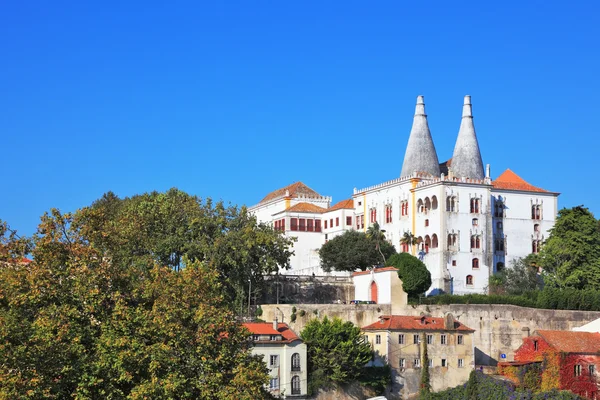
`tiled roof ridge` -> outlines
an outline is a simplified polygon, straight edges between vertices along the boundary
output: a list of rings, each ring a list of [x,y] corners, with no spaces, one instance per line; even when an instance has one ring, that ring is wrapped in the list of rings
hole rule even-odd
[[[397,268],[392,266],[386,266],[388,267],[375,268],[374,270],[358,271],[352,273],[352,276],[357,276],[364,275],[372,273],[376,273],[392,271],[397,271]]]
[[[298,181],[279,189],[273,191],[266,195],[259,203],[259,204],[267,202],[276,198],[288,196],[293,197],[299,197],[299,195],[303,195],[304,197],[311,198],[309,197],[319,198],[323,197],[317,192],[306,185],[302,181]]]
[[[273,323],[269,322],[249,322],[242,325],[248,329],[252,334],[259,335],[282,335],[285,341],[291,342],[296,340],[300,340],[300,337],[286,324],[288,323],[278,322],[277,331],[273,328]]]
[[[327,211],[328,211],[328,209],[309,203],[305,202],[301,202],[287,208],[283,211],[297,212],[316,213],[323,213]]]
[[[354,209],[354,202],[352,198],[349,199],[341,200],[326,210],[329,211],[334,211],[340,209]]]
[[[369,325],[362,327],[363,330],[402,330],[419,331],[423,330],[436,331],[448,331],[445,327],[445,318],[441,317],[419,316],[393,315],[382,315],[379,320]],[[455,319],[454,322],[454,329],[449,329],[451,331],[474,332],[475,331]],[[421,323],[421,318],[425,318],[424,324]]]

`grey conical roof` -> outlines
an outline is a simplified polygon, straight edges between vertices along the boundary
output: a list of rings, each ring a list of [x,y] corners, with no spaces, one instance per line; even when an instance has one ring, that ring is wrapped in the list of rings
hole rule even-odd
[[[428,173],[435,176],[439,176],[440,172],[438,158],[428,125],[423,96],[418,96],[413,123],[405,154],[400,177],[408,176],[416,172],[423,173]]]
[[[473,120],[471,102],[471,96],[467,95],[464,99],[462,118],[457,140],[455,146],[450,169],[454,176],[458,178],[464,177],[474,179],[484,179],[484,170],[480,151],[475,131]]]

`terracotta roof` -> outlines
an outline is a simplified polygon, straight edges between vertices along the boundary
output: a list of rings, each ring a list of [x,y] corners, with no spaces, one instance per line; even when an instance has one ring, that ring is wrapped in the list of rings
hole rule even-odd
[[[533,333],[542,337],[550,346],[559,351],[570,353],[600,353],[600,333],[592,332],[562,331],[539,330]]]
[[[286,323],[278,323],[278,330],[273,329],[273,323],[262,322],[260,323],[244,323],[243,326],[247,329],[254,335],[282,335],[285,342],[291,342],[300,339],[289,327]]]
[[[390,271],[397,271],[397,268],[395,267],[384,267],[382,268],[377,268],[374,270],[374,274],[375,273]],[[352,276],[366,275],[371,273],[370,269],[366,271],[360,271],[352,273]]]
[[[289,194],[289,197],[297,197],[300,195],[311,197],[321,197],[321,195],[301,182],[296,182],[292,184],[280,189],[274,191],[270,193],[259,202],[263,203],[282,196],[286,196],[286,190]]]
[[[302,202],[294,205],[284,210],[286,212],[290,212],[313,213],[322,213],[328,210],[324,208],[310,203]]]
[[[328,211],[332,211],[340,209],[354,209],[354,203],[353,199],[346,199],[348,200],[343,200],[337,203],[328,209],[326,210]]]
[[[509,169],[508,169],[492,182],[493,187],[497,189],[515,190],[535,192],[548,192],[548,191],[534,186],[530,184]]]
[[[363,330],[410,330],[421,331],[425,330],[436,331],[445,331],[444,318],[438,317],[403,316],[394,315],[390,316],[387,316],[381,316],[379,321],[361,328]],[[474,332],[474,330],[455,320],[454,324],[454,328],[459,331],[470,332]]]

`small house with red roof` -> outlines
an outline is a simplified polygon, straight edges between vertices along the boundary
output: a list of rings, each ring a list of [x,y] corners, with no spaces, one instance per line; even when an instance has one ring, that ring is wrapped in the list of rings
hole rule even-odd
[[[422,368],[429,368],[432,390],[437,391],[465,383],[474,367],[474,355],[473,336],[474,330],[457,321],[452,314],[448,314],[443,318],[439,317],[421,316],[384,315],[377,321],[361,328],[376,354],[374,365],[380,364],[384,361],[388,363],[392,369],[393,384],[392,393],[400,392],[404,397],[418,392]],[[424,366],[423,353],[426,346],[429,361]]]
[[[250,338],[253,344],[252,353],[263,356],[269,371],[270,378],[269,387],[272,394],[276,396],[285,396],[285,398],[302,399],[306,397],[308,376],[307,365],[307,349],[305,344],[295,332],[285,323],[279,323],[276,318],[272,323],[260,322],[244,323],[243,325],[251,334]]]
[[[541,369],[541,384],[548,388],[555,388],[561,390],[568,390],[578,395],[591,399],[599,399],[598,370],[600,363],[600,333],[591,332],[558,331],[548,330],[537,330],[530,336],[523,338],[523,344],[516,350],[513,362],[502,362],[498,364],[498,372],[518,382],[517,376],[522,375],[525,371],[517,372],[528,369],[536,363]]]

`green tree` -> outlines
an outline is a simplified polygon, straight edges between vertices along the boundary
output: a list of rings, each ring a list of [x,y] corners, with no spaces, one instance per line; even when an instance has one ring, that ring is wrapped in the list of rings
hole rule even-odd
[[[417,258],[407,253],[399,253],[391,256],[388,260],[387,264],[396,267],[398,270],[398,275],[403,283],[403,288],[409,297],[415,298],[416,297],[428,290],[432,283],[431,279],[431,275],[424,263]]]
[[[506,293],[512,295],[520,295],[535,290],[541,289],[542,284],[543,282],[541,277],[538,273],[538,269],[536,261],[536,255],[532,254],[524,258],[515,259],[512,263],[512,267],[504,270],[497,274]]]
[[[430,375],[429,368],[429,359],[428,355],[427,346],[426,333],[422,331],[421,338],[422,353],[421,356],[421,378],[419,392],[419,399],[428,399],[431,393]]]
[[[309,390],[313,391],[321,387],[325,387],[333,384],[337,385],[352,382],[359,379],[366,365],[372,358],[373,354],[369,343],[365,341],[360,329],[349,322],[344,322],[338,318],[330,319],[326,317],[322,320],[316,319],[311,320],[301,332],[301,336],[307,346],[308,354]]]
[[[319,251],[323,270],[327,272],[334,271],[354,271],[358,269],[365,270],[381,264],[382,257],[386,259],[396,252],[395,248],[385,240],[380,242],[379,247],[374,239],[370,238],[363,232],[351,231],[346,231],[344,234],[337,236],[323,245]]]
[[[229,299],[239,307],[248,299],[249,279],[254,294],[264,288],[263,276],[276,272],[280,268],[289,268],[291,240],[264,224],[259,224],[245,207],[227,206],[222,202],[214,203],[210,198],[204,201],[176,189],[172,189],[164,193],[153,192],[122,199],[109,192],[100,199],[76,214],[74,224],[80,227],[84,235],[97,250],[117,268],[135,269],[142,273],[155,263],[177,269],[184,267],[183,259],[204,262],[219,273]]]
[[[0,274],[0,399],[46,398],[51,399],[89,399],[102,398],[123,399],[162,398],[185,399],[267,399],[271,396],[264,390],[269,377],[264,362],[249,353],[248,331],[237,323],[219,271],[206,261],[191,261],[184,256],[181,261],[185,268],[178,270],[148,258],[149,265],[143,265],[141,257],[134,268],[115,262],[107,248],[96,247],[88,234],[90,230],[81,214],[73,215],[54,210],[43,216],[32,246],[33,263],[23,264],[17,257],[3,261]],[[0,244],[0,254],[14,254],[17,239],[3,234]],[[149,254],[142,246],[139,254]]]
[[[477,396],[478,392],[477,387],[477,372],[474,370],[472,370],[469,376],[469,379],[466,386],[466,399],[469,400],[477,400]]]
[[[554,226],[550,231],[550,235],[543,246],[540,255],[540,263],[547,275],[548,284],[559,287],[570,287],[578,289],[600,289],[600,226],[598,221],[588,209],[582,206],[578,206],[570,209],[564,209],[560,210]]]

